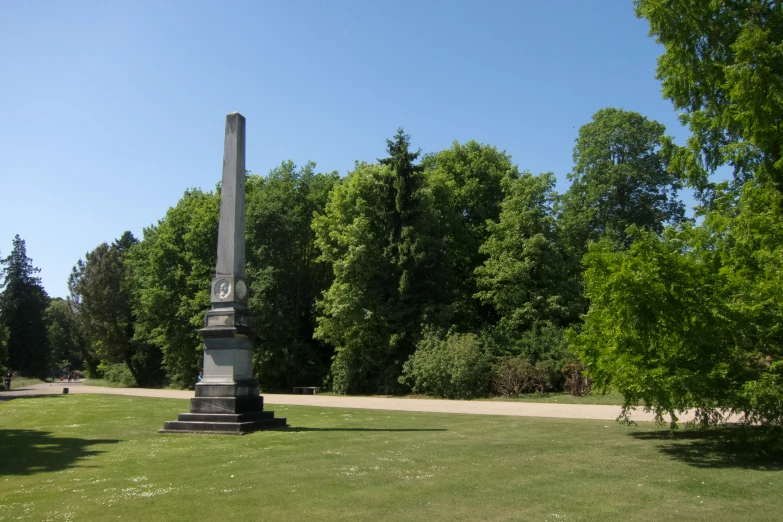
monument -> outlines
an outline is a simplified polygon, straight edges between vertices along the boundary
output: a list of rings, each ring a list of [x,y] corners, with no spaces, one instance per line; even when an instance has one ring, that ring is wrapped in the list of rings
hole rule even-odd
[[[259,387],[252,375],[253,340],[256,336],[248,309],[248,289],[245,279],[245,118],[237,112],[227,115],[226,126],[218,236],[216,274],[211,283],[211,309],[205,314],[205,326],[197,332],[203,337],[203,378],[195,387],[195,397],[191,399],[190,413],[178,414],[178,421],[166,421],[160,433],[205,433],[242,434],[257,430],[284,427],[287,419],[274,417],[274,412],[263,410],[263,398],[259,393]]]

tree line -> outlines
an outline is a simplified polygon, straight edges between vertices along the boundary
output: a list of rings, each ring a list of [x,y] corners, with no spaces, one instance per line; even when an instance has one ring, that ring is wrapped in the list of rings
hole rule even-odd
[[[677,146],[661,124],[629,110],[602,108],[578,131],[568,191],[557,194],[553,174],[522,171],[506,152],[472,141],[422,155],[401,128],[387,143],[387,156],[375,162],[358,162],[345,178],[287,161],[264,176],[248,174],[246,186],[246,244],[250,307],[258,333],[253,370],[265,392],[300,385],[322,385],[340,393],[419,393],[458,398],[562,389],[581,395],[593,386],[621,391],[628,407],[645,404],[661,416],[695,408],[704,424],[721,421],[728,413],[743,413],[748,422],[777,425],[783,420],[782,299],[783,231],[782,57],[783,19],[776,5],[756,0],[683,6],[670,0],[636,0],[636,13],[650,22],[651,34],[665,47],[657,68],[664,96],[672,101],[692,134],[685,146]],[[192,386],[201,365],[201,343],[196,333],[209,306],[209,284],[215,267],[220,186],[213,191],[191,190],[139,239],[127,232],[111,244],[100,244],[72,269],[67,300],[48,300],[17,235],[12,254],[3,260],[4,285],[0,299],[0,353],[12,367],[35,375],[66,364],[103,377],[144,385]],[[696,191],[695,217],[688,217],[677,193],[686,186]],[[713,182],[712,174],[725,165],[734,169],[730,181]]]

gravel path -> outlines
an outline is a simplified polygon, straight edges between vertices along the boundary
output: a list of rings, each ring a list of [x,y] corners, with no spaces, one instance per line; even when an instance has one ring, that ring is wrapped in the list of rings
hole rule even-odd
[[[405,398],[354,397],[315,395],[264,394],[264,403],[270,405],[297,405],[323,407],[446,413],[578,419],[615,420],[621,411],[619,406],[490,401],[470,401]],[[57,383],[34,385],[9,392],[0,392],[0,401],[22,396],[28,396],[63,393],[63,388],[69,388],[69,393],[90,393],[165,398],[188,399],[194,396],[194,391],[133,388],[114,388],[91,386],[84,386],[81,382]],[[637,410],[631,415],[634,421],[653,421],[653,414]],[[683,423],[692,417],[688,415],[684,415],[679,418]]]

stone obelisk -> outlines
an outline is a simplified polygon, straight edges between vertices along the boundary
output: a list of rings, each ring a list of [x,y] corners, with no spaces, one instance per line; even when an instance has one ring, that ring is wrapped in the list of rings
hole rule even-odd
[[[205,314],[205,327],[198,332],[203,338],[203,379],[195,386],[195,397],[191,399],[190,413],[179,414],[177,421],[166,421],[162,432],[174,432],[243,434],[254,430],[284,427],[287,419],[275,418],[273,412],[263,410],[263,398],[259,394],[259,388],[252,374],[253,341],[256,336],[248,309],[248,288],[245,278],[245,118],[237,112],[227,115],[220,206],[216,274],[211,283],[211,309]]]

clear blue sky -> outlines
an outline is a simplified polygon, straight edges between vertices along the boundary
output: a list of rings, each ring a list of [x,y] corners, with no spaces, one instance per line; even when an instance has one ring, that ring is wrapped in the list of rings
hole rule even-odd
[[[65,297],[70,268],[91,249],[130,230],[140,238],[143,228],[157,222],[190,186],[211,190],[220,179],[225,115],[237,110],[247,118],[247,168],[262,175],[284,160],[317,162],[319,171],[349,172],[356,160],[372,161],[385,155],[385,142],[401,125],[425,153],[472,139],[507,150],[522,170],[555,172],[559,190],[565,190],[577,131],[601,107],[621,107],[660,121],[681,144],[687,136],[669,102],[662,99],[654,68],[661,50],[648,35],[647,22],[634,17],[631,0],[499,1],[225,1],[75,1],[69,2],[4,2],[0,22],[0,172],[3,197],[0,206],[0,256],[8,256],[14,234],[21,235],[50,295]]]

